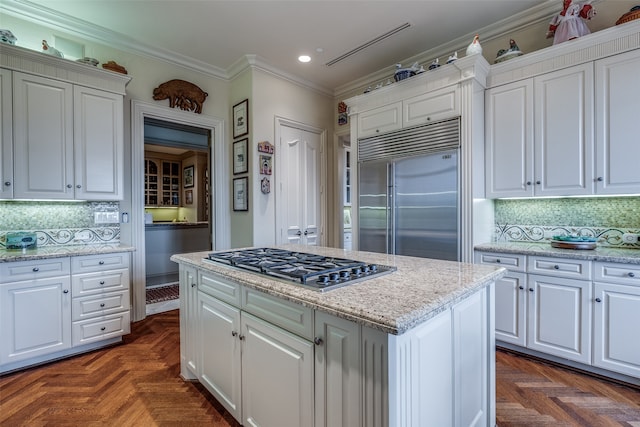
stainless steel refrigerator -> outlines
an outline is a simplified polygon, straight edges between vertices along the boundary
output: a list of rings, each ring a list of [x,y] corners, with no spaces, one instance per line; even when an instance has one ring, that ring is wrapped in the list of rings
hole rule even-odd
[[[460,260],[460,237],[458,149],[440,151],[436,150],[428,154],[402,157],[403,152],[399,151],[392,159],[359,161],[359,183],[358,187],[359,203],[359,250],[449,260]]]

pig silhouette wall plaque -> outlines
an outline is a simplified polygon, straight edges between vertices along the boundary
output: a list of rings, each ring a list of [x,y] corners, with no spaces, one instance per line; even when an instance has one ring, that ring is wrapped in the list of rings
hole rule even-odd
[[[153,90],[153,100],[160,100],[169,99],[171,109],[177,107],[187,111],[193,111],[199,115],[202,111],[202,106],[208,94],[194,84],[183,80],[173,79],[161,84]]]

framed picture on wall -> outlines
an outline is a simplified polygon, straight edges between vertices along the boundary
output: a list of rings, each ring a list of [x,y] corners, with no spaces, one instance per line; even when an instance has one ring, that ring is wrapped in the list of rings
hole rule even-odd
[[[194,185],[194,165],[186,167],[183,170],[183,184],[185,188],[193,187]]]
[[[233,181],[233,211],[248,211],[248,180],[247,176],[242,178],[235,178]]]
[[[233,124],[233,138],[237,138],[248,134],[249,117],[248,112],[248,99],[246,99],[233,106],[232,116]]]
[[[245,138],[239,141],[233,143],[233,174],[239,174],[248,172],[248,139]]]

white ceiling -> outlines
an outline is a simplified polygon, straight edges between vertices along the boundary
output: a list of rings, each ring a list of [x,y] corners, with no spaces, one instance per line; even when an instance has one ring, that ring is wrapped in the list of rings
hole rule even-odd
[[[466,37],[492,24],[533,8],[552,3],[560,10],[561,0],[429,0],[415,1],[395,0],[361,1],[300,0],[296,1],[146,0],[4,0],[5,5],[32,6],[48,9],[48,15],[68,19],[75,18],[97,27],[95,33],[104,34],[123,44],[136,45],[140,48],[159,51],[164,55],[177,57],[220,76],[227,76],[239,61],[245,61],[245,55],[253,55],[276,69],[325,89],[332,90],[374,72],[461,37]],[[331,66],[324,64],[405,23],[409,23],[410,27]],[[312,61],[306,64],[299,63],[296,58],[301,54],[311,55]]]

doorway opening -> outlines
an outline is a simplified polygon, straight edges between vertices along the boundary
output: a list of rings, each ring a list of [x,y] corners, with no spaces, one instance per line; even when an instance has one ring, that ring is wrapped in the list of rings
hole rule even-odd
[[[211,130],[152,118],[144,118],[144,195],[145,229],[145,272],[146,314],[152,314],[177,308],[179,304],[178,282],[179,278],[178,265],[170,260],[172,254],[212,250],[211,236],[210,189]]]

